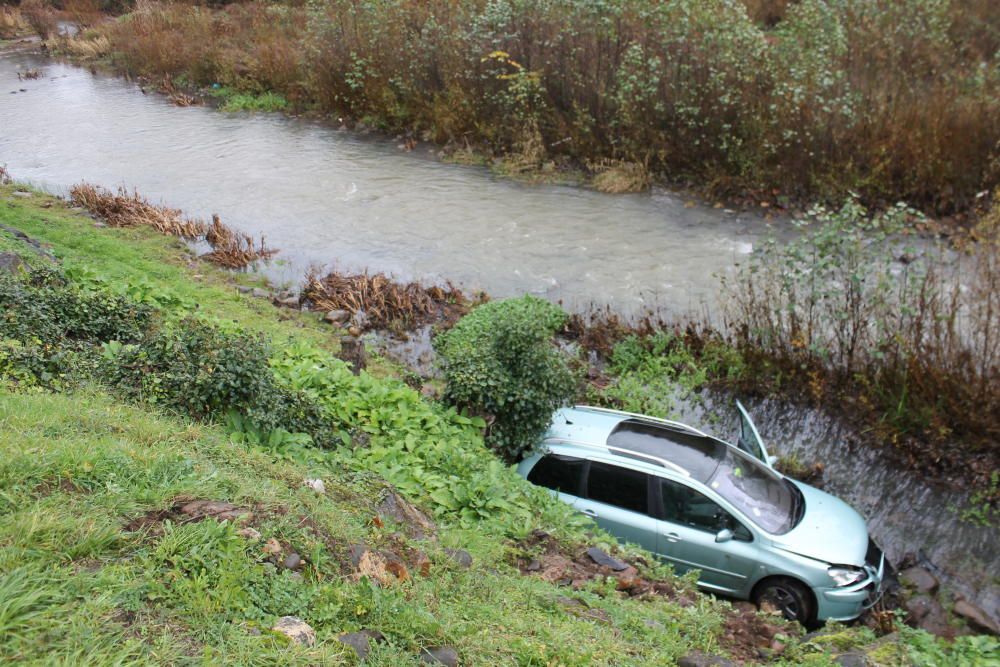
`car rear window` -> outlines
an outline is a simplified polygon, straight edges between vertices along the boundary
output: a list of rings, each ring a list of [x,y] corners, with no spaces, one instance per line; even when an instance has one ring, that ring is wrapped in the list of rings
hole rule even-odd
[[[579,495],[582,475],[586,461],[582,459],[552,454],[547,454],[531,470],[527,479],[534,484],[568,494]]]
[[[647,513],[648,505],[648,491],[647,474],[612,465],[598,462],[591,462],[587,482],[587,498],[599,502],[642,513]]]

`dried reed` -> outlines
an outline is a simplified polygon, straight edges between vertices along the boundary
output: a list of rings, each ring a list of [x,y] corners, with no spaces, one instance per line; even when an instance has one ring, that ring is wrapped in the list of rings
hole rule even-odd
[[[117,227],[149,226],[164,234],[192,241],[205,240],[213,249],[202,257],[225,268],[235,269],[244,268],[255,261],[272,257],[278,250],[267,248],[262,237],[258,244],[251,236],[224,225],[217,216],[213,214],[211,226],[202,221],[185,217],[181,210],[152,204],[136,192],[129,193],[126,189],[120,187],[116,193],[81,182],[71,189],[71,199],[74,204],[85,208],[111,225]]]
[[[451,285],[426,287],[414,282],[405,284],[394,281],[382,273],[343,274],[332,271],[321,278],[314,270],[307,275],[302,292],[303,297],[324,310],[344,310],[354,313],[364,312],[366,320],[365,326],[375,328],[410,327],[434,321],[452,322],[467,311],[469,304],[462,292]]]

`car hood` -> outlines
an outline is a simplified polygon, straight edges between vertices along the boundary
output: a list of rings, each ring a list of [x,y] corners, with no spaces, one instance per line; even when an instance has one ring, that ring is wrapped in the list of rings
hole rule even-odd
[[[864,567],[868,541],[868,533],[866,523],[859,513],[842,500],[808,485],[789,480],[803,493],[805,510],[801,520],[789,533],[772,538],[776,547],[793,553],[832,564]]]

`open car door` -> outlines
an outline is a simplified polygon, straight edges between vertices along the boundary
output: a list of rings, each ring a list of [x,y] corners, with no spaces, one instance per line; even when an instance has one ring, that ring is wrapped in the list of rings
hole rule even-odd
[[[755,425],[743,405],[737,400],[736,405],[740,415],[740,422],[739,437],[737,441],[737,446],[742,450],[761,461],[771,468],[778,458],[774,456],[769,456],[764,443]]]

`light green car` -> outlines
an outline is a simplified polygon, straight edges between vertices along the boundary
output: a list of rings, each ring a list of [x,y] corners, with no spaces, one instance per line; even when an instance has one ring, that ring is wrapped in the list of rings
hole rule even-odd
[[[740,404],[741,426],[737,445],[730,444],[684,424],[600,408],[580,406],[558,410],[541,444],[517,469],[532,483],[548,488],[619,539],[641,545],[680,571],[700,570],[699,586],[706,590],[776,608],[788,618],[810,626],[817,621],[854,619],[879,599],[885,563],[883,554],[870,540],[864,518],[840,499],[777,473],[755,426]]]

